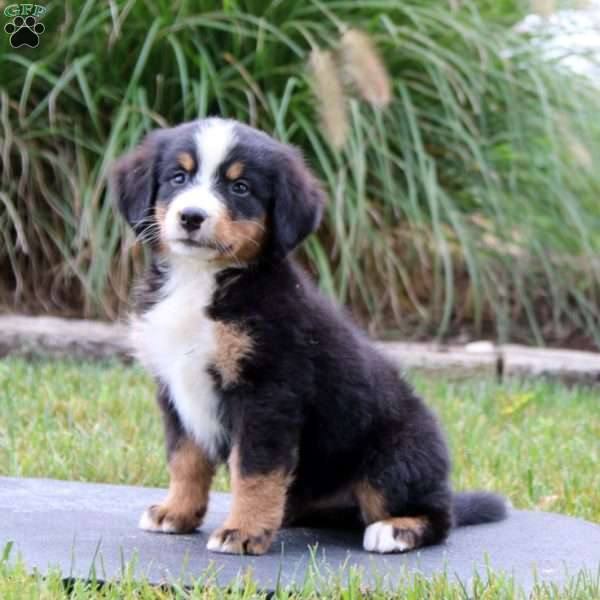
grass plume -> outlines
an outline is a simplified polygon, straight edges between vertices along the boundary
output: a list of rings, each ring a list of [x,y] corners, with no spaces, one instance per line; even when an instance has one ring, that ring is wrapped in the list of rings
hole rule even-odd
[[[350,29],[342,35],[339,52],[344,72],[348,80],[365,100],[378,107],[384,107],[388,105],[391,99],[391,82],[385,67],[378,53],[367,35],[356,29]]]
[[[315,48],[309,54],[309,65],[312,77],[313,88],[316,98],[321,121],[328,140],[335,148],[341,148],[347,139],[348,129],[348,123],[346,103],[346,99],[339,73],[332,51]]]

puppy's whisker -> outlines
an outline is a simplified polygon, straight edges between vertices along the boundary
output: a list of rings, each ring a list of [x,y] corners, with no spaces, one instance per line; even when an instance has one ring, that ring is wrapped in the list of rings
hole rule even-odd
[[[150,232],[146,232],[136,237],[136,242],[142,243],[152,243],[160,240],[160,236],[159,232],[154,233]]]
[[[151,222],[148,227],[143,230],[136,235],[136,242],[143,243],[148,243],[158,241],[160,238],[161,230],[159,225],[155,222]],[[143,223],[143,219],[140,223]]]
[[[217,241],[217,244],[221,253],[224,254],[230,258],[235,262],[235,265],[240,267],[244,265],[238,258],[234,252],[232,248]]]
[[[141,219],[141,220],[137,222],[137,226],[143,226],[148,225],[152,226],[156,226],[160,225],[156,222],[155,216],[151,215]]]
[[[251,224],[255,226],[261,230],[262,232],[266,231],[266,227],[260,222],[252,219],[238,219],[234,222],[237,224]]]
[[[260,248],[260,243],[254,239],[248,236],[243,235],[238,233],[237,235],[242,239],[255,245],[255,246]]]

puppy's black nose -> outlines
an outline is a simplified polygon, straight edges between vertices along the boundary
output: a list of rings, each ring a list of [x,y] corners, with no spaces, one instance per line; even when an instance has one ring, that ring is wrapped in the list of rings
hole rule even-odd
[[[204,220],[207,218],[206,212],[198,208],[190,207],[182,210],[179,216],[181,227],[189,232],[199,229]]]

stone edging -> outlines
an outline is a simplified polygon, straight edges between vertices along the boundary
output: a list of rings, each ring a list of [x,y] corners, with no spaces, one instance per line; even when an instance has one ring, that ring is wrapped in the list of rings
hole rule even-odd
[[[378,342],[378,346],[396,363],[403,369],[410,370],[446,371],[465,376],[491,374],[499,377],[520,376],[543,376],[560,379],[564,381],[591,384],[600,382],[600,353],[583,352],[559,349],[533,348],[515,345],[505,345],[497,346],[489,342],[477,342],[461,346],[455,345],[451,346],[428,343]],[[0,357],[11,355],[29,356],[44,355],[82,359],[99,359],[116,358],[127,361],[131,360],[127,343],[126,328],[125,324],[51,317],[32,317],[12,315],[0,315]]]

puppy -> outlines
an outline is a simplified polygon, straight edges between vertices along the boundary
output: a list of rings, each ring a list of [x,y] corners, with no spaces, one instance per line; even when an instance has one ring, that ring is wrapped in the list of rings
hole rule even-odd
[[[113,170],[112,187],[120,210],[141,241],[150,246],[152,261],[137,294],[137,315],[132,319],[131,336],[137,357],[156,379],[159,405],[164,417],[170,484],[165,502],[148,507],[139,524],[144,530],[183,534],[198,529],[206,512],[212,478],[217,464],[228,460],[233,496],[232,510],[220,529],[211,533],[207,547],[215,552],[261,554],[267,552],[280,526],[319,520],[320,515],[338,516],[347,526],[363,523],[365,550],[382,553],[403,552],[445,540],[453,526],[494,521],[506,517],[504,500],[488,493],[454,494],[450,490],[448,450],[436,419],[396,370],[338,308],[322,295],[288,254],[319,226],[325,194],[295,148],[278,142],[261,132],[231,120],[209,118],[150,133],[136,151],[120,159]]]

